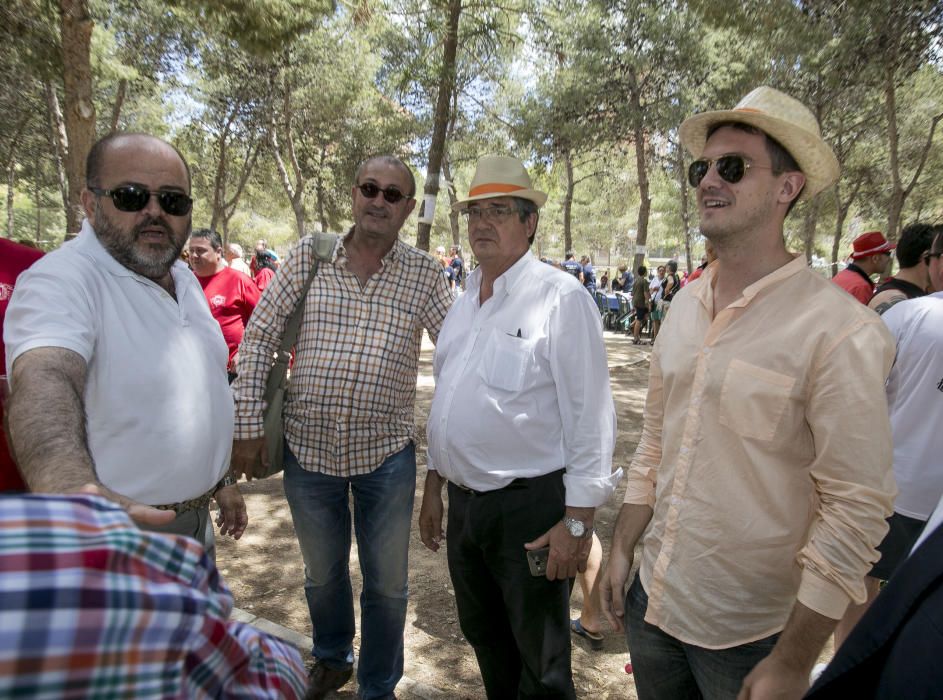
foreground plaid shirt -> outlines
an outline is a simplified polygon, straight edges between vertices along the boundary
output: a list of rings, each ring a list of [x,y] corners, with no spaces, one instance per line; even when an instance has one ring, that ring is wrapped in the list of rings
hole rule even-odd
[[[340,244],[333,262],[322,263],[308,293],[284,410],[284,424],[288,443],[303,469],[344,477],[369,473],[415,438],[414,405],[422,328],[435,340],[452,300],[442,268],[433,257],[398,240],[382,262],[382,268],[361,288],[357,277],[346,269],[346,251]],[[239,353],[238,377],[234,385],[236,401],[236,440],[262,437],[263,392],[272,360],[313,263],[313,240],[307,236],[290,252],[274,280],[266,288],[247,327]]]
[[[303,698],[306,680],[302,661],[296,649],[245,624],[227,620],[232,607],[232,596],[196,540],[140,531],[121,508],[97,496],[0,496],[0,697],[5,698],[287,698]]]

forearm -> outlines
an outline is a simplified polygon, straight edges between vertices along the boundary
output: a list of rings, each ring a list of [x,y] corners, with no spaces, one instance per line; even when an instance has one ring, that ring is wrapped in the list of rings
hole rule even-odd
[[[98,481],[87,443],[84,398],[86,363],[78,353],[59,348],[37,348],[21,355],[13,365],[12,386],[8,410],[11,445],[19,467],[31,489],[37,492],[66,492],[73,491],[88,483]]]
[[[806,673],[812,669],[823,647],[833,632],[838,621],[820,614],[797,602],[793,608],[778,641],[770,655],[787,667]]]
[[[645,530],[653,515],[653,509],[646,505],[623,503],[618,516],[614,529],[611,548],[615,551],[622,551],[626,556],[631,557],[635,547]]]
[[[439,474],[439,472],[433,469],[428,469],[426,474],[425,485],[424,487],[425,491],[429,491],[440,492],[447,480]]]

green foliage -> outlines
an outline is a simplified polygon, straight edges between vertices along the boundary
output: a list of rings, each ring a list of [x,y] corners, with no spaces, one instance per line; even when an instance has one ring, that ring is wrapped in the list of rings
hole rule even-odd
[[[815,111],[842,164],[842,181],[818,200],[813,252],[829,258],[836,225],[843,256],[855,232],[885,226],[894,192],[886,108],[888,80],[896,91],[897,161],[902,189],[926,163],[903,204],[901,219],[943,220],[943,134],[926,148],[930,123],[943,109],[943,82],[938,51],[943,37],[943,4],[933,0],[799,0],[514,0],[501,4],[466,3],[459,28],[456,87],[447,133],[446,158],[456,196],[466,193],[477,158],[486,153],[513,153],[525,160],[536,184],[550,195],[538,231],[538,250],[557,259],[563,255],[564,201],[568,189],[567,160],[572,164],[572,246],[582,252],[610,251],[612,264],[631,255],[642,203],[636,151],[641,147],[650,188],[648,251],[657,258],[675,256],[685,249],[676,159],[678,123],[693,112],[732,106],[753,87],[766,83],[795,95]],[[160,134],[180,147],[192,165],[196,224],[226,226],[231,239],[250,247],[262,236],[283,250],[296,236],[293,211],[276,166],[271,137],[275,129],[283,152],[290,133],[302,186],[300,198],[306,221],[340,231],[350,223],[350,181],[358,161],[376,152],[396,153],[412,164],[421,191],[439,79],[446,1],[393,0],[337,6],[329,0],[89,0],[95,24],[92,51],[98,134],[108,132],[118,106],[118,128]],[[53,240],[64,222],[44,85],[61,93],[58,4],[53,0],[17,0],[0,6],[0,69],[9,78],[0,88],[0,163],[14,178],[14,232],[21,236]],[[447,193],[441,190],[430,245],[452,244]],[[787,239],[799,249],[809,205],[803,204],[786,220]],[[699,254],[695,204],[689,199],[695,257]],[[412,220],[403,235],[412,238]]]

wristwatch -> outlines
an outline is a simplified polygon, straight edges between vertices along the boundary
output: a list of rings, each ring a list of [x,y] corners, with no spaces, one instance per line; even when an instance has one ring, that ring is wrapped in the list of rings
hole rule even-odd
[[[592,536],[593,531],[593,527],[587,525],[582,521],[575,518],[567,517],[563,517],[563,524],[571,535],[578,538],[588,538]]]
[[[215,494],[219,489],[236,484],[237,480],[231,473],[227,471],[223,478],[218,482],[214,488],[213,493]]]

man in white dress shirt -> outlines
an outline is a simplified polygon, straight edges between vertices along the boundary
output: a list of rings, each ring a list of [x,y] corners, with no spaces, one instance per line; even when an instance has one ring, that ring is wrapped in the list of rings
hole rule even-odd
[[[591,546],[595,508],[608,500],[622,473],[611,473],[615,418],[599,313],[577,279],[539,262],[530,252],[545,194],[535,190],[521,162],[511,157],[487,156],[480,160],[467,198],[453,205],[467,218],[469,242],[481,266],[467,277],[466,292],[451,308],[438,339],[435,361],[436,390],[428,423],[428,470],[419,521],[422,543],[435,552],[440,546],[443,516],[442,486],[449,481],[448,560],[462,630],[476,654],[488,697],[575,697],[570,666],[569,579],[584,570]],[[531,576],[526,552],[549,546],[545,576]]]

